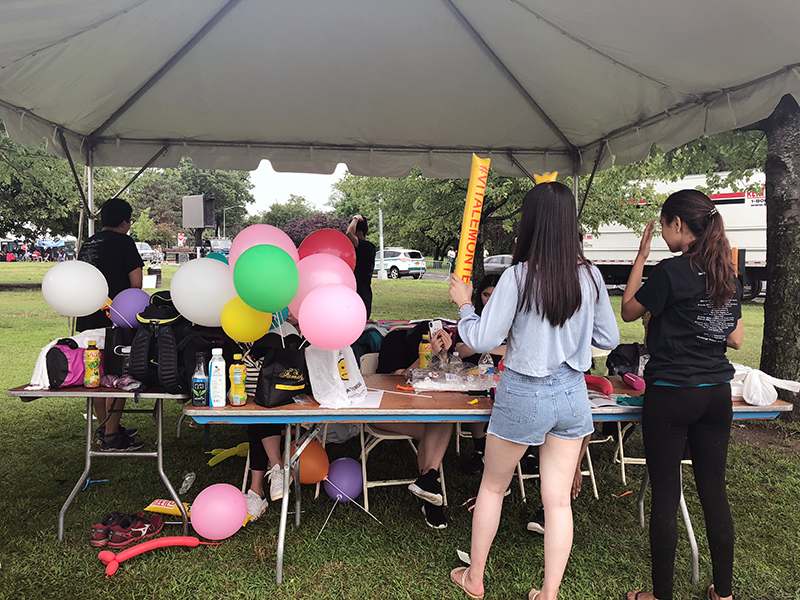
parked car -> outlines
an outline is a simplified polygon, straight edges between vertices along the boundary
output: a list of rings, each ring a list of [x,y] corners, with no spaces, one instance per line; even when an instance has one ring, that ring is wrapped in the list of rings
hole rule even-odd
[[[426,271],[426,263],[421,251],[392,247],[390,248],[385,248],[383,252],[384,261],[384,268],[386,269],[388,278],[393,279],[397,279],[403,276],[410,276],[416,279],[422,278]],[[373,274],[377,275],[381,265],[381,254],[379,250],[376,254],[375,264]]]
[[[507,268],[511,266],[512,259],[512,255],[508,254],[504,254],[500,255],[488,256],[484,261],[484,271],[486,275],[493,274],[502,274]]]
[[[138,251],[143,261],[152,261],[156,257],[156,253],[148,243],[144,242],[135,242]]]
[[[203,256],[213,252],[216,252],[226,256],[228,255],[232,244],[232,240],[224,238],[213,239],[208,239],[203,241]]]

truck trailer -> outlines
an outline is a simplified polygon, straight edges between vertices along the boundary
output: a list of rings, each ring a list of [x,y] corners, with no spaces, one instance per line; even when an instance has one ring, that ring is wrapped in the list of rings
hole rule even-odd
[[[765,175],[757,172],[747,183],[749,188],[756,187],[758,191],[745,191],[739,192],[728,189],[709,195],[723,218],[727,236],[732,247],[739,250],[739,270],[743,277],[744,298],[748,300],[758,296],[762,291],[766,277],[766,205],[764,189]],[[638,251],[641,234],[615,223],[600,227],[597,235],[588,234],[583,237],[584,255],[602,272],[607,285],[625,284]],[[682,189],[695,189],[706,185],[706,175],[691,175],[677,182],[659,182],[654,185],[656,192],[667,195]],[[651,251],[644,270],[645,277],[660,260],[673,256],[660,236],[654,236]]]

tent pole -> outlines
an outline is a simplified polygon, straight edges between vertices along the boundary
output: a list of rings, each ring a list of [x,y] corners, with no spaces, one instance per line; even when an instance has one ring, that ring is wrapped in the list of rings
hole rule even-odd
[[[88,237],[94,236],[95,230],[95,221],[94,216],[95,212],[94,207],[94,184],[93,151],[88,153],[87,167],[86,171],[87,175],[87,198],[89,210],[89,215],[87,231]]]
[[[579,165],[577,159],[573,163],[573,194],[576,204],[576,211],[579,207]]]

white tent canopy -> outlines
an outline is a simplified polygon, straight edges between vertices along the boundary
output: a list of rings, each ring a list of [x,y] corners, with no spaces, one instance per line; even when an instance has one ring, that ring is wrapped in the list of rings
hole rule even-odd
[[[416,164],[431,177],[468,177],[471,152],[492,157],[492,166],[500,175],[521,176],[526,171],[588,172],[603,148],[602,166],[644,159],[654,141],[666,150],[701,136],[744,126],[768,116],[785,93],[800,99],[800,3],[775,0],[260,0],[27,0],[0,5],[0,116],[13,139],[35,147],[46,137],[50,152],[62,154],[56,131],[62,129],[72,155],[99,165],[141,166],[166,145],[154,166],[173,166],[186,154],[201,168],[253,170],[264,157],[279,171],[331,173],[341,161],[356,175],[403,176]]]

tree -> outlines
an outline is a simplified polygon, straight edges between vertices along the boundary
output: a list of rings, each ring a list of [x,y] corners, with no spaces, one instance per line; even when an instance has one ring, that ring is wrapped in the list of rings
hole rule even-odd
[[[320,229],[328,228],[336,230],[344,233],[348,223],[346,219],[335,217],[328,213],[324,213],[320,212],[308,218],[299,219],[288,223],[283,227],[283,231],[288,235],[297,246],[311,233]]]
[[[131,226],[130,231],[130,235],[134,240],[142,242],[155,242],[154,236],[155,230],[155,224],[154,220],[150,218],[151,207],[148,207],[140,213],[138,217],[134,218],[134,222]]]
[[[310,218],[319,211],[315,210],[304,197],[291,194],[289,198],[285,203],[273,203],[267,211],[263,211],[255,215],[248,217],[245,222],[246,226],[259,223],[268,224],[282,229],[287,223],[297,220]]]

